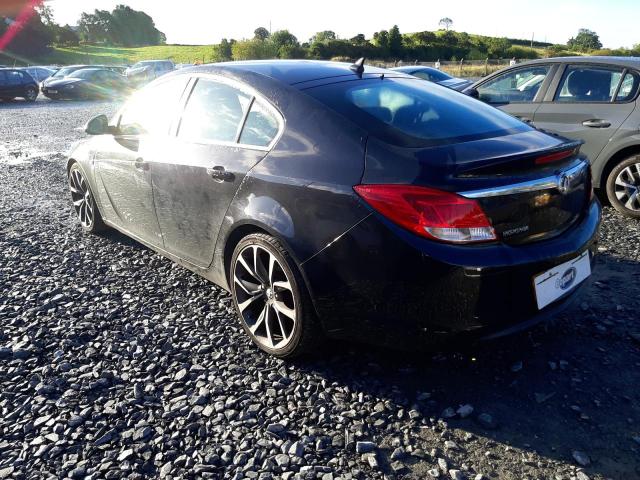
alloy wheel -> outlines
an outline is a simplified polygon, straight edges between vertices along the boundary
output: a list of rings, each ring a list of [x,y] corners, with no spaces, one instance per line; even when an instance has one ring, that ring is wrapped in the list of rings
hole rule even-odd
[[[32,88],[28,88],[26,92],[26,99],[29,101],[34,101],[37,99],[37,95],[38,95],[36,90]]]
[[[615,195],[619,202],[625,206],[626,208],[635,212],[640,212],[640,163],[634,163],[622,169],[615,178]]]
[[[281,349],[286,347],[292,339],[297,325],[297,306],[291,281],[277,257],[267,249],[259,245],[247,245],[237,256],[233,271],[233,288],[242,320],[254,338],[260,345],[269,349]]]
[[[95,204],[89,187],[81,172],[77,169],[72,169],[69,176],[69,182],[74,208],[79,220],[84,228],[91,229],[94,222],[95,214]]]

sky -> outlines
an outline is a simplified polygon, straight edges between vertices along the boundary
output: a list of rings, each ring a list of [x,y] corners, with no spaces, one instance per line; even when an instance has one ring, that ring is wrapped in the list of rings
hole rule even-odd
[[[341,38],[350,38],[362,32],[370,39],[374,32],[398,25],[402,33],[439,29],[438,22],[441,17],[451,17],[454,30],[493,36],[539,40],[554,43],[564,43],[578,32],[578,28],[588,28],[599,34],[602,43],[608,48],[627,47],[640,43],[638,20],[640,16],[640,0],[512,0],[508,1],[486,0],[437,0],[371,0],[367,1],[331,0],[309,1],[297,0],[239,0],[233,1],[194,0],[46,0],[53,9],[58,23],[75,25],[82,11],[91,12],[95,9],[112,10],[116,4],[126,4],[137,10],[142,10],[152,16],[158,29],[166,34],[168,43],[195,44],[218,43],[221,38],[251,38],[256,27],[263,26],[271,30],[287,29],[302,42],[307,41],[317,31],[332,30]]]

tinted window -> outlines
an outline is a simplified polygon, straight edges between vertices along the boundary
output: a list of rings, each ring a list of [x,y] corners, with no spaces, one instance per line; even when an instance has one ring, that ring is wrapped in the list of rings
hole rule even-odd
[[[616,101],[623,102],[632,100],[636,96],[640,82],[640,75],[634,72],[633,73],[629,72],[625,76],[621,84],[620,88],[616,97]]]
[[[423,146],[502,135],[517,131],[527,131],[531,128],[499,110],[459,93],[419,80],[384,78],[386,79],[370,79],[332,84],[306,90],[305,91],[356,123],[366,130],[386,141],[405,146]]]
[[[81,69],[73,72],[66,76],[69,78],[91,79],[95,76],[98,71],[91,69]]]
[[[121,116],[119,126],[121,133],[127,135],[149,134],[154,135],[167,135],[173,121],[177,115],[179,103],[186,86],[188,78],[184,76],[179,76],[159,83],[151,84],[136,93],[126,105]],[[158,108],[159,104],[163,108]]]
[[[201,140],[231,142],[236,142],[239,127],[244,115],[245,110],[249,105],[251,98],[237,89],[228,85],[214,81],[199,79],[192,92],[182,116],[179,132],[180,137],[190,140]]]
[[[279,125],[277,118],[262,102],[255,100],[247,117],[240,139],[240,143],[248,145],[252,145],[266,147],[271,143],[278,133]]]
[[[76,67],[68,67],[60,69],[52,76],[59,77],[64,77],[78,70],[78,68]]]
[[[617,70],[595,67],[588,67],[570,66],[565,71],[558,91],[555,100],[559,102],[610,102],[620,82],[622,74],[622,70]]]
[[[550,70],[550,66],[535,66],[533,67],[523,68],[510,71],[502,74],[482,85],[477,88],[480,99],[488,103],[499,104],[503,104],[515,102],[529,102],[533,101]]]
[[[428,70],[419,70],[414,72],[413,75],[420,78],[434,82],[438,82],[450,79],[451,77],[448,75],[435,69],[433,70]]]

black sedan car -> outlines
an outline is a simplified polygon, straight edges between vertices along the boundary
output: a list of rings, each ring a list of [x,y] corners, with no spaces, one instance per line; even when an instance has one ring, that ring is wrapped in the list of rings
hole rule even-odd
[[[311,349],[322,336],[344,337],[400,347],[428,346],[456,335],[487,338],[530,325],[562,310],[591,275],[601,208],[592,195],[589,166],[579,154],[579,143],[548,135],[498,110],[452,90],[393,71],[338,63],[303,61],[255,61],[185,68],[156,80],[137,93],[110,122],[104,115],[90,120],[85,130],[94,136],[74,146],[67,164],[72,201],[83,229],[92,233],[111,226],[231,292],[242,325],[255,344],[270,354],[286,358]]]
[[[107,68],[82,68],[58,80],[49,81],[42,88],[42,93],[50,99],[80,99],[103,98],[112,98],[125,94],[129,92],[129,87],[125,77]]]
[[[432,67],[417,65],[413,65],[407,66],[396,67],[391,70],[402,72],[452,89],[457,91],[461,91],[474,84],[470,80],[454,77],[438,69]]]
[[[0,70],[0,100],[7,102],[17,98],[22,98],[28,102],[32,102],[36,101],[39,91],[37,82],[26,72],[19,69],[12,69],[6,68]]]

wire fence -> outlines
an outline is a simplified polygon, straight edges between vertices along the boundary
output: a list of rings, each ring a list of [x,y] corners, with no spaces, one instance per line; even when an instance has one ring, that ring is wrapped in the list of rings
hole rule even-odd
[[[379,67],[388,68],[413,65],[427,66],[436,68],[453,76],[465,78],[478,78],[483,77],[501,69],[519,62],[521,60],[511,59],[496,59],[474,60],[462,60],[458,61],[446,61],[424,62],[409,62],[397,61],[393,62],[379,61],[366,62]]]

